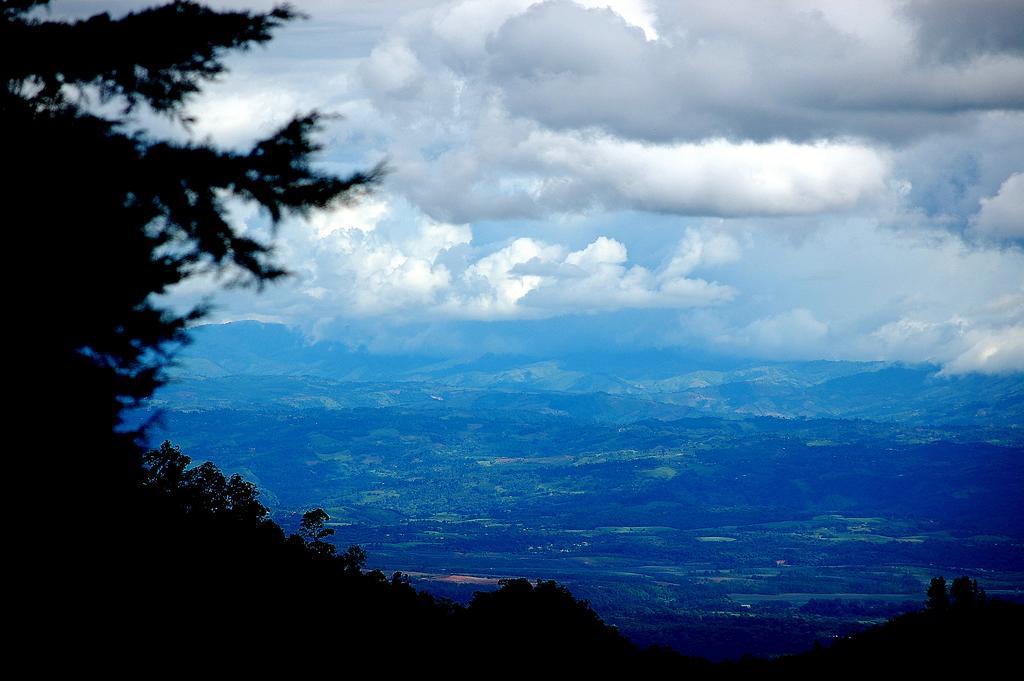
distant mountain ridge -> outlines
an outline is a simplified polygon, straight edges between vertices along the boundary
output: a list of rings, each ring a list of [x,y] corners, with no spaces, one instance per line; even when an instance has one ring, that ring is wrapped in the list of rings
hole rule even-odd
[[[590,403],[599,419],[603,413],[646,412],[646,417],[675,418],[691,415],[742,416],[773,416],[785,418],[857,418],[915,423],[1016,426],[1024,423],[1024,375],[942,377],[936,365],[838,361],[770,362],[694,356],[670,350],[645,350],[632,353],[584,353],[559,357],[487,354],[457,358],[419,354],[378,354],[328,341],[309,343],[300,333],[282,325],[250,321],[194,328],[192,344],[180,353],[172,385],[162,391],[160,401],[203,396],[208,406],[221,392],[236,405],[251,400],[264,404],[277,398],[282,405],[349,406],[387,406],[422,399],[478,400],[482,391],[498,393],[559,393],[604,396]]]

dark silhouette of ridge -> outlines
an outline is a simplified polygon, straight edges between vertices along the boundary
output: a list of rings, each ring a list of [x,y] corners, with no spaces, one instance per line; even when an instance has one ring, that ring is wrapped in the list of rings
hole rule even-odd
[[[1015,646],[1024,630],[1024,606],[987,598],[977,582],[962,576],[949,584],[937,577],[927,592],[927,608],[799,655],[770,659],[749,658],[716,664],[661,648],[640,650],[562,586],[550,581],[506,580],[496,592],[478,592],[466,607],[413,589],[406,575],[364,570],[365,554],[356,546],[338,554],[330,543],[329,516],[318,508],[305,514],[298,534],[286,535],[259,502],[257,489],[237,476],[226,477],[209,462],[195,467],[176,447],[166,443],[145,456],[145,473],[134,510],[139,514],[114,528],[132,533],[131,551],[118,574],[114,603],[126,592],[137,596],[118,608],[128,625],[105,628],[103,643],[92,640],[91,653],[116,659],[126,645],[144,651],[151,640],[170,641],[186,633],[191,640],[217,642],[213,649],[189,652],[189,665],[200,659],[213,666],[231,661],[234,669],[289,663],[297,669],[323,671],[345,660],[358,660],[387,669],[411,669],[454,676],[504,672],[550,674],[615,671],[643,676],[669,674],[702,678],[818,678],[840,674],[990,674],[1016,662]],[[321,651],[317,656],[304,656],[311,646]]]

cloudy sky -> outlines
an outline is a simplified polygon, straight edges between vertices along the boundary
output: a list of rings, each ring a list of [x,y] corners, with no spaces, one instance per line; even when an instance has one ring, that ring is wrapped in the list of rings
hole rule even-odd
[[[282,225],[278,252],[295,277],[260,294],[244,290],[217,293],[217,320],[252,318],[286,322],[314,336],[344,339],[373,348],[445,351],[673,347],[769,359],[884,359],[940,363],[947,373],[1024,371],[1024,2],[1017,0],[804,1],[510,0],[294,2],[311,17],[281,30],[273,44],[230,59],[231,72],[192,104],[195,136],[242,148],[302,110],[340,114],[325,130],[323,162],[342,173],[386,160],[392,171],[374,196],[359,205]],[[173,294],[174,304],[190,304],[217,289],[211,281],[193,281]],[[266,222],[253,208],[238,204],[233,211],[239,226],[259,232]],[[124,10],[131,3],[57,2],[61,11]],[[269,2],[210,3],[264,9]],[[162,134],[183,134],[159,122],[149,124]]]

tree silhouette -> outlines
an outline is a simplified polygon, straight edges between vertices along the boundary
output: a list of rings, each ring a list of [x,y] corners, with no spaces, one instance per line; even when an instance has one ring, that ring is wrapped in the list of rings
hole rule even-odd
[[[340,557],[345,567],[346,572],[350,574],[359,573],[365,565],[367,559],[367,555],[365,551],[361,546],[355,545],[350,545]]]
[[[305,541],[307,546],[317,557],[333,557],[337,549],[334,545],[323,540],[335,534],[335,530],[325,526],[326,522],[331,517],[322,509],[318,508],[307,512],[302,516],[299,533]]]
[[[285,275],[272,250],[277,227],[285,218],[358,198],[380,174],[379,168],[342,177],[321,171],[313,161],[319,148],[313,139],[321,120],[315,112],[302,113],[248,150],[224,150],[207,141],[160,139],[142,130],[141,122],[155,116],[188,128],[187,103],[213,78],[223,73],[227,54],[267,42],[275,30],[300,16],[285,4],[266,12],[216,11],[194,2],[175,2],[113,18],[106,13],[75,21],[51,17],[45,0],[0,1],[0,152],[8,260],[24,266],[23,295],[14,296],[18,363],[35,373],[22,398],[40,410],[49,407],[45,429],[23,428],[34,451],[25,458],[29,488],[39,499],[60,499],[43,505],[47,521],[63,528],[60,543],[24,536],[25,554],[57,576],[31,569],[37,600],[29,614],[43,631],[56,623],[92,634],[96,648],[145,628],[127,626],[104,633],[90,619],[94,612],[111,612],[110,620],[183,631],[221,616],[217,599],[179,588],[186,575],[200,575],[276,601],[266,573],[271,565],[303,564],[309,556],[300,537],[291,542],[269,518],[255,487],[238,476],[226,477],[211,464],[194,465],[169,443],[147,454],[142,429],[126,430],[125,411],[153,394],[189,323],[203,317],[204,308],[176,312],[159,300],[170,288],[200,274],[218,276],[224,284],[260,287]],[[265,233],[234,226],[225,211],[232,200],[259,206],[269,225]]]
[[[949,595],[945,578],[941,576],[932,579],[926,593],[927,597],[926,605],[929,610],[938,611],[942,611],[948,608],[949,604]]]
[[[78,22],[48,19],[44,1],[8,0],[0,4],[0,117],[4,168],[5,226],[19,256],[35,267],[31,286],[44,292],[37,304],[29,303],[21,321],[31,332],[25,352],[61,382],[41,382],[35,388],[44,396],[59,387],[73,425],[63,431],[68,437],[53,452],[76,452],[68,476],[91,475],[93,483],[125,486],[142,478],[138,433],[118,433],[124,410],[153,394],[174,346],[187,340],[183,329],[206,311],[175,312],[155,301],[170,287],[200,273],[218,273],[227,283],[259,286],[286,274],[273,257],[272,236],[282,218],[355,198],[378,177],[380,169],[341,177],[319,171],[311,162],[319,147],[311,138],[321,121],[316,113],[301,114],[247,151],[227,151],[206,143],[160,140],[136,129],[140,115],[160,116],[188,126],[187,103],[207,82],[224,72],[225,54],[267,42],[274,30],[300,16],[285,4],[264,13],[215,11],[195,2],[176,2],[114,18],[104,13]],[[273,227],[262,237],[236,228],[225,215],[228,200],[259,205]]]
[[[959,609],[970,609],[983,605],[986,599],[986,595],[984,589],[980,588],[976,579],[972,579],[965,575],[953,580],[950,586],[949,594],[953,607]]]
[[[954,579],[948,586],[944,577],[933,578],[927,591],[927,608],[932,611],[944,611],[953,608],[960,611],[967,610],[983,605],[986,599],[985,591],[979,585],[976,580],[964,575]]]

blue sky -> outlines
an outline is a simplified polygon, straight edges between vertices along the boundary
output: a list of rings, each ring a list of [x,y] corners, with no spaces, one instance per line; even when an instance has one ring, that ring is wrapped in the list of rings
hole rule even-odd
[[[392,171],[375,195],[359,204],[284,224],[278,236],[280,257],[296,276],[266,291],[220,291],[216,278],[196,278],[171,294],[170,303],[184,307],[212,294],[216,320],[263,319],[299,327],[313,338],[328,337],[381,349],[521,350],[532,347],[677,347],[770,359],[882,359],[940,363],[948,373],[1021,371],[1024,364],[1024,5],[1015,1],[722,2],[459,0],[452,2],[296,2],[312,18],[285,28],[268,47],[230,58],[230,73],[191,104],[195,136],[242,148],[300,111],[315,109],[343,116],[326,127],[322,162],[342,172],[387,159]],[[58,12],[121,11],[137,3],[56,2]],[[247,205],[232,206],[238,226],[259,233],[265,219]],[[185,136],[169,123],[146,117],[140,122],[160,134]],[[268,2],[231,2],[214,6],[267,8]]]

